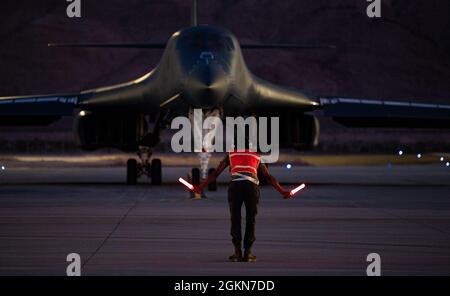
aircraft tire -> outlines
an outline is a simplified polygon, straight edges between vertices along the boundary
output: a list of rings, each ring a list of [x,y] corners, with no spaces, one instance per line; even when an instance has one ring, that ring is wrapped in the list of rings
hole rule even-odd
[[[161,185],[162,183],[162,163],[160,159],[153,159],[151,163],[151,181],[152,185]]]
[[[137,183],[137,175],[138,167],[137,160],[135,159],[128,159],[127,164],[127,185],[136,185]]]
[[[201,181],[200,170],[199,168],[193,168],[192,171],[192,184],[196,186],[197,185],[199,185]]]
[[[208,185],[208,190],[211,191],[217,191],[217,181],[215,180]],[[208,171],[208,175],[210,176],[211,175],[215,172],[215,169],[214,168],[210,168]]]
[[[268,183],[265,177],[261,173],[260,174],[258,169],[258,171],[258,175],[259,185],[262,186],[268,185]],[[268,163],[264,164],[268,167],[267,168],[269,167]]]

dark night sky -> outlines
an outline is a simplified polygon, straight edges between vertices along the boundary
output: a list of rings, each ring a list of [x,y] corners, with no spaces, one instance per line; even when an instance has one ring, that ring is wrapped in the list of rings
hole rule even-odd
[[[223,0],[219,1],[199,0],[199,22],[226,27],[236,34],[238,38],[244,41],[319,44],[335,44],[339,46],[339,50],[305,51],[283,51],[269,50],[245,51],[244,55],[251,70],[258,75],[270,81],[303,89],[311,94],[430,101],[450,103],[450,20],[448,16],[450,1],[444,0],[413,1],[407,0],[382,0],[382,20],[372,20],[366,16],[366,0],[285,0],[281,1],[257,0]],[[176,30],[189,25],[190,1],[160,0],[82,0],[82,19],[69,19],[66,15],[66,0],[6,0],[1,3],[0,50],[0,96],[74,91],[118,83],[134,79],[147,72],[158,63],[162,50],[106,49],[50,49],[45,46],[49,42],[115,42],[164,41]]]

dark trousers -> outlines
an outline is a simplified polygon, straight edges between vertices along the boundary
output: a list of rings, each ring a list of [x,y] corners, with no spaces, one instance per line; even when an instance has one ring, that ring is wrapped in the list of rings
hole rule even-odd
[[[241,209],[243,204],[245,204],[246,216],[246,224],[244,240],[244,249],[250,249],[255,241],[255,220],[257,213],[260,193],[258,185],[255,184],[249,181],[232,181],[229,186],[228,193],[228,198],[231,217],[231,231],[232,241],[235,247],[239,247],[240,248],[242,240],[241,223]]]

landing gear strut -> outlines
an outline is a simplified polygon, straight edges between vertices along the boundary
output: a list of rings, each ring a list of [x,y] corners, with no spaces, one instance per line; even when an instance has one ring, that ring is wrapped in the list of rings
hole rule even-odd
[[[137,154],[139,158],[139,162],[134,158],[127,161],[127,185],[133,185],[137,184],[137,179],[143,175],[145,175],[151,179],[152,185],[160,185],[162,182],[162,163],[160,159],[151,159],[152,152],[151,148],[147,147],[140,147],[140,148]]]
[[[160,113],[153,127],[153,131],[146,134],[140,141],[139,149],[137,153],[139,161],[133,158],[128,160],[127,165],[127,185],[135,185],[138,178],[144,175],[151,179],[151,185],[162,185],[162,163],[160,159],[151,159],[152,153],[152,147],[154,147],[160,142],[160,129],[166,125],[167,125],[172,114],[170,110],[166,110]]]
[[[199,135],[203,135],[203,132],[206,132],[206,139],[200,139],[202,144],[202,151],[198,153],[199,160],[200,164],[200,168],[193,168],[191,174],[193,184],[196,185],[200,184],[202,180],[206,180],[210,175],[214,173],[214,169],[208,169],[211,153],[208,151],[212,151],[213,141],[215,137],[219,124],[215,122],[211,125],[214,127],[204,129],[202,124],[198,124],[195,119],[197,115],[196,114],[198,111],[190,109],[189,116],[192,125],[194,129],[193,135],[196,137]],[[205,115],[207,117],[215,118],[219,118],[223,116],[223,110],[215,108],[211,110],[201,111],[201,116]],[[217,191],[217,184],[215,180],[208,185],[208,191]],[[206,198],[205,192],[202,192],[202,197]]]

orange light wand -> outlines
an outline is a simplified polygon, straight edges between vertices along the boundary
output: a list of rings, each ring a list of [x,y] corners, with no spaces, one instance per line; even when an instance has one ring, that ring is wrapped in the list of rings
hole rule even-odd
[[[292,196],[296,194],[298,192],[306,187],[306,185],[305,184],[301,184],[301,185],[290,191],[290,196]]]
[[[194,190],[194,186],[182,178],[181,177],[177,180],[184,185],[189,189],[192,191]]]

